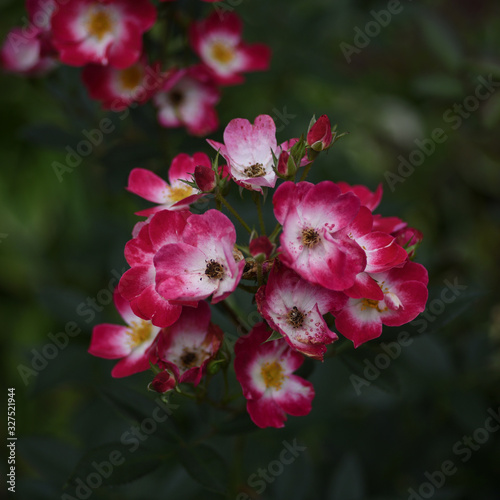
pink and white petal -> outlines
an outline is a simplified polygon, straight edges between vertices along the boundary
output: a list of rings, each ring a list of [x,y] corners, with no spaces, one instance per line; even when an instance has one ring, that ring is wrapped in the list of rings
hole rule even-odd
[[[347,239],[335,238],[325,233],[324,237],[325,240],[323,245],[319,245],[310,252],[309,261],[310,268],[315,282],[331,290],[341,291],[350,287],[354,284],[357,274],[364,270],[366,263],[366,257],[362,249],[354,241]],[[304,279],[309,279],[305,275]]]
[[[270,115],[260,115],[255,118],[253,127],[251,133],[251,139],[254,149],[253,156],[257,162],[261,163],[265,166],[268,161],[272,158],[271,150],[276,153],[278,149],[276,138],[276,127],[274,121]]]
[[[355,240],[371,232],[373,225],[373,216],[369,209],[365,206],[361,206],[358,213],[354,219],[344,230],[349,237]]]
[[[428,296],[428,290],[424,284],[416,281],[409,281],[400,285],[391,291],[397,298],[402,305],[396,311],[389,308],[381,313],[381,318],[384,325],[391,326],[400,326],[411,321],[424,311]]]
[[[231,161],[226,158],[232,167],[233,162],[242,166],[250,166],[256,163],[255,159],[253,137],[253,126],[247,119],[237,118],[230,121],[226,127],[223,134],[224,142],[226,146],[228,154],[230,155]]]
[[[225,12],[223,16],[215,10],[204,22],[203,31],[205,35],[223,33],[225,37],[230,37],[235,44],[240,40],[243,27],[243,23],[237,14],[231,11]]]
[[[153,256],[153,249],[149,235],[149,229],[147,223],[141,227],[137,236],[127,242],[125,246],[124,254],[128,264],[132,266],[142,265],[147,266],[152,264]]]
[[[118,290],[125,300],[131,301],[140,295],[144,289],[154,283],[155,273],[153,266],[149,265],[141,265],[133,267],[125,272],[120,279],[118,286]]]
[[[132,325],[132,321],[133,322],[137,321],[137,316],[133,312],[130,305],[130,302],[123,297],[119,292],[117,287],[114,291],[113,297],[115,306],[117,310],[123,319],[128,325]]]
[[[343,193],[349,192],[353,192],[360,199],[361,205],[366,207],[372,212],[379,204],[381,200],[383,193],[382,184],[379,184],[375,192],[370,191],[366,186],[362,185],[355,185],[351,186],[343,181],[336,182],[341,189]]]
[[[187,180],[191,180],[192,174],[194,174],[195,165],[193,158],[188,155],[189,154],[181,153],[174,157],[171,163],[168,174],[170,183],[177,181],[180,179]]]
[[[187,211],[176,211],[162,210],[154,215],[150,221],[149,226],[149,234],[154,252],[156,252],[165,245],[175,243],[181,240],[187,221],[190,217],[191,213]]]
[[[366,251],[367,263],[365,271],[371,273],[378,273],[387,271],[394,267],[401,266],[407,260],[408,256],[407,252],[400,246],[396,242],[394,238],[386,233],[375,231],[362,237],[357,240],[358,244]]]
[[[210,307],[206,301],[200,301],[195,309],[191,308],[183,308],[182,313],[179,319],[171,328],[172,336],[175,340],[175,336],[183,334],[189,336],[192,342],[201,344],[206,336],[211,317],[211,312]],[[181,343],[185,343],[187,338],[184,338]]]
[[[159,250],[154,259],[156,271],[156,288],[159,294],[164,298],[168,300],[188,300],[192,301],[203,300],[212,294],[216,289],[218,285],[217,280],[210,278],[205,274],[206,266],[206,258],[205,254],[195,247],[183,243],[167,244]]]
[[[213,148],[220,153],[221,157],[222,155],[228,162],[228,154],[227,149],[225,145],[219,142],[210,139],[206,139],[207,143]]]
[[[88,352],[95,356],[107,359],[116,359],[129,355],[132,349],[129,343],[130,337],[130,330],[125,326],[110,324],[99,324],[93,328],[91,340]]]
[[[131,171],[129,176],[127,190],[149,201],[162,204],[168,201],[170,186],[162,179],[154,173],[146,169],[136,168]]]
[[[84,21],[85,14],[92,0],[79,1],[67,2],[63,8],[56,8],[51,19],[51,27],[53,34],[53,39],[56,49],[61,42],[66,43],[74,43],[82,40],[89,34]]]
[[[127,21],[121,31],[121,36],[116,38],[108,47],[106,53],[106,58],[110,65],[116,68],[124,69],[129,67],[138,61],[142,53],[142,30],[134,23]]]
[[[264,396],[257,400],[247,400],[247,410],[252,420],[258,427],[263,428],[270,427],[279,428],[284,427],[284,423],[287,419],[285,412],[281,408],[274,400],[271,396]]]
[[[349,297],[359,299],[366,298],[379,301],[384,299],[384,294],[377,282],[370,275],[365,272],[357,274],[354,285],[343,292]]]
[[[297,184],[290,181],[287,181],[280,185],[276,190],[273,197],[274,214],[279,223],[283,225],[288,214],[290,208],[297,206],[302,200],[308,191],[312,189],[314,185],[308,182],[301,182]]]
[[[362,307],[362,300],[356,299],[350,299],[347,306],[341,311],[335,315],[335,324],[338,331],[344,336],[353,342],[355,348],[367,341],[374,339],[380,336],[382,332],[382,323],[379,312],[375,308],[369,307]]]
[[[151,28],[154,24],[157,18],[157,12],[155,6],[148,1],[142,1],[139,3],[135,0],[126,0],[121,3],[124,5],[127,18],[132,22],[138,25],[141,29],[141,31],[145,31]]]
[[[340,194],[340,190],[332,181],[322,181],[312,188],[303,199],[300,210],[311,224],[320,223],[330,232],[337,231],[343,228],[353,221],[359,211],[360,205],[359,199],[353,193]]]
[[[407,223],[403,221],[397,217],[383,217],[379,214],[375,214],[373,222],[373,231],[381,231],[390,234],[394,232],[398,231],[407,227]]]
[[[138,297],[134,299],[133,306],[134,312],[138,310],[145,319],[150,319],[153,325],[163,328],[174,324],[178,319],[183,308],[179,305],[173,304],[159,295],[156,290],[154,282],[152,284],[145,288]]]
[[[302,378],[295,375],[290,375],[285,381],[282,387],[279,391],[274,392],[273,396],[276,403],[288,414],[295,416],[304,416],[310,413],[312,406],[312,400],[316,394],[312,383]]]
[[[190,216],[183,234],[183,241],[195,247],[203,248],[204,253],[212,258],[218,255],[224,255],[221,246],[230,246],[231,252],[236,241],[236,231],[234,226],[228,217],[215,209],[211,209],[203,214],[195,214]]]
[[[407,281],[417,281],[422,283],[427,286],[428,282],[428,273],[426,268],[422,265],[418,263],[410,261],[407,261],[403,267],[399,268],[395,268],[389,271],[386,275],[386,280],[388,284],[393,283]]]
[[[129,355],[118,362],[114,367],[111,373],[112,377],[116,378],[120,378],[132,375],[144,371],[149,370],[150,366],[149,361],[153,362],[155,359],[153,352],[149,349],[150,345],[149,344],[146,348],[138,347]]]
[[[271,54],[271,50],[267,45],[263,44],[246,45],[242,44],[239,48],[239,52],[241,56],[241,61],[239,69],[241,71],[255,71],[266,70],[270,67]]]

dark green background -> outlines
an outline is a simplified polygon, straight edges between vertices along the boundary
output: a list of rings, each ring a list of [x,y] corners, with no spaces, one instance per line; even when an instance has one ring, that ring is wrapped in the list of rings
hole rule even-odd
[[[466,286],[457,299],[424,325],[385,330],[380,340],[319,363],[305,363],[304,372],[315,383],[316,395],[310,416],[289,419],[285,429],[255,430],[246,419],[220,424],[226,414],[179,397],[171,420],[144,443],[163,460],[135,454],[109,478],[111,482],[124,481],[143,473],[152,472],[134,482],[93,491],[93,499],[165,499],[224,498],[201,487],[193,475],[215,490],[229,489],[228,498],[234,498],[251,475],[278,458],[285,441],[307,447],[260,495],[247,491],[252,498],[278,499],[387,500],[405,499],[426,480],[424,473],[440,469],[446,460],[452,460],[458,469],[433,495],[434,499],[495,500],[499,496],[500,432],[493,433],[465,463],[453,450],[457,443],[483,425],[490,409],[500,408],[500,303],[498,298],[500,230],[500,92],[495,92],[454,131],[442,115],[474,93],[480,76],[500,81],[500,9],[495,1],[402,1],[403,10],[348,64],[339,46],[341,42],[353,44],[355,26],[361,29],[388,3],[346,0],[244,1],[236,8],[245,21],[245,38],[270,44],[274,53],[270,72],[248,75],[245,85],[224,89],[219,111],[222,128],[210,137],[220,141],[224,125],[233,118],[270,114],[277,118],[280,142],[305,131],[312,115],[326,114],[348,135],[314,165],[311,180],[331,179],[365,184],[373,189],[382,181],[385,191],[380,213],[402,217],[426,235],[416,258],[429,269],[430,304],[441,296],[446,279]],[[123,248],[137,219],[132,212],[149,205],[123,190],[132,167],[148,167],[166,177],[169,161],[180,152],[210,151],[202,138],[190,138],[182,131],[160,131],[150,105],[133,111],[125,121],[114,119],[118,127],[81,165],[58,182],[51,163],[64,160],[64,147],[82,140],[82,130],[94,129],[104,115],[87,97],[79,82],[79,70],[65,67],[38,81],[6,75],[0,79],[1,131],[0,229],[1,279],[2,367],[7,387],[16,387],[17,415],[17,499],[58,499],[81,457],[92,448],[115,442],[138,420],[151,414],[150,395],[145,392],[150,373],[123,380],[110,379],[112,363],[86,354],[93,324],[120,321],[112,305],[105,305],[92,321],[76,312],[79,305],[108,287],[110,279],[124,268]],[[380,342],[394,340],[400,330],[411,333],[413,341],[373,384],[357,395],[348,377],[362,374],[366,362],[380,353]],[[386,172],[397,172],[399,154],[408,159],[417,139],[429,138],[435,128],[442,128],[449,138],[392,192],[385,181]],[[39,350],[69,321],[75,321],[83,331],[25,386],[18,372],[20,364],[30,367],[34,349]],[[0,2],[0,30],[3,35],[24,16],[22,1]],[[211,8],[194,0],[179,3],[185,12]],[[247,314],[254,309],[247,295],[237,293],[236,299]],[[217,310],[215,318],[230,336],[236,332]],[[172,430],[189,446],[179,453]],[[273,225],[270,198],[266,203],[269,231]],[[225,434],[208,437],[212,424],[219,426]],[[85,463],[81,462],[75,474],[85,474]],[[99,460],[114,447],[101,449]],[[284,123],[277,113],[292,115]],[[243,245],[247,235],[237,227]],[[75,494],[71,482],[65,492]],[[2,478],[7,464],[1,459]]]

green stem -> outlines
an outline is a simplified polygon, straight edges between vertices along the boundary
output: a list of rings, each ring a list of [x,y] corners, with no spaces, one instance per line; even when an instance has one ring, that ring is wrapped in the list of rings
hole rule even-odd
[[[313,164],[312,162],[305,167],[299,182],[302,182],[306,179],[309,172]]]
[[[222,301],[215,305],[221,308],[226,312],[233,323],[236,327],[240,327],[244,332],[248,331],[247,325],[240,318],[236,311],[228,304],[226,300]]]
[[[261,234],[265,236],[266,234],[265,224],[263,215],[261,197],[257,192],[255,202],[256,203],[260,226]]]
[[[226,199],[219,194],[218,193],[217,198],[232,214],[248,232],[250,235],[252,232],[251,228],[248,225],[241,217],[237,212],[226,200],[224,200]]]
[[[274,243],[274,241],[279,233],[279,232],[281,229],[281,225],[282,224],[278,223],[277,224],[270,236],[269,235],[269,240]]]
[[[236,286],[239,288],[243,290],[252,294],[255,294],[258,289],[258,287],[246,285],[241,283],[240,283]]]

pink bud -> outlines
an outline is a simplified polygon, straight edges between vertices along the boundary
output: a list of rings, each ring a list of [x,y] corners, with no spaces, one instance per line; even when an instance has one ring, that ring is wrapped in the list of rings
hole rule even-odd
[[[309,131],[307,135],[307,143],[313,150],[317,151],[321,151],[328,148],[331,145],[333,136],[332,135],[331,124],[329,119],[327,115],[322,115],[314,124]]]
[[[288,162],[290,155],[287,151],[282,151],[279,157],[277,168],[278,171],[280,175],[287,176],[288,174]]]
[[[215,174],[211,168],[201,165],[195,166],[194,178],[197,185],[199,189],[203,192],[210,192],[214,190],[216,183]]]
[[[171,390],[175,387],[176,383],[175,379],[171,376],[169,372],[165,371],[161,371],[163,372],[158,373],[150,384],[152,389],[159,393],[163,393],[167,392]]]
[[[411,249],[408,253],[408,257],[411,258],[414,256],[415,250],[415,246],[420,244],[423,239],[423,233],[416,229],[411,227],[407,227],[398,231],[393,235],[396,239],[396,243],[406,249]]]
[[[254,239],[250,242],[249,247],[250,254],[254,257],[256,257],[260,254],[264,254],[266,259],[270,257],[274,249],[274,246],[266,236],[261,236]]]

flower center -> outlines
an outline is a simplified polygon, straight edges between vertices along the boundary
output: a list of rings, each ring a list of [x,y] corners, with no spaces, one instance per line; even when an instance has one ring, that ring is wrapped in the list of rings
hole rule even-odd
[[[141,68],[135,65],[121,71],[119,75],[119,81],[121,86],[124,90],[131,91],[138,87],[142,80],[143,74]]]
[[[283,374],[283,369],[281,365],[278,361],[264,363],[261,368],[261,374],[264,380],[266,388],[273,388],[279,390],[283,383],[285,377]]]
[[[245,168],[244,170],[244,174],[248,177],[253,178],[261,177],[265,175],[266,173],[265,169],[264,169],[262,164],[258,163],[257,163],[253,165]]]
[[[302,241],[303,245],[309,248],[312,248],[316,246],[321,240],[319,233],[314,229],[313,228],[309,228],[302,231]]]
[[[188,351],[186,350],[182,356],[181,355],[180,359],[182,363],[185,368],[189,368],[195,365],[198,359],[198,357],[196,353],[192,351]]]
[[[174,107],[180,105],[184,99],[184,97],[183,93],[179,90],[172,90],[169,94],[169,98],[171,103]]]
[[[375,309],[379,312],[382,312],[388,309],[387,308],[386,306],[384,309],[380,309],[379,303],[380,301],[364,298],[361,303],[361,310],[364,310],[368,308],[372,308]]]
[[[139,320],[139,322],[133,321],[131,327],[133,327],[129,331],[129,345],[133,348],[141,344],[146,341],[151,337],[152,329],[152,325],[150,321]]]
[[[223,42],[215,42],[212,46],[211,51],[212,57],[217,61],[222,64],[227,64],[231,62],[234,58],[234,51],[228,45]]]
[[[208,261],[206,268],[205,273],[209,278],[216,279],[221,279],[224,275],[224,269],[222,265],[215,261],[215,260],[212,259]]]
[[[89,35],[98,39],[98,40],[102,40],[107,34],[112,32],[113,26],[113,21],[109,12],[104,9],[95,9],[90,15],[87,24],[87,28]]]
[[[191,195],[193,191],[191,187],[187,185],[183,185],[175,187],[174,187],[170,189],[169,197],[173,202],[177,202]]]
[[[303,324],[306,315],[300,311],[298,309],[295,305],[289,312],[287,316],[287,322],[294,328],[300,328]]]

